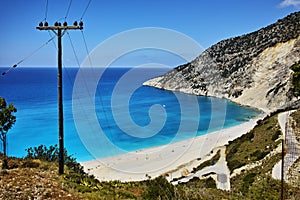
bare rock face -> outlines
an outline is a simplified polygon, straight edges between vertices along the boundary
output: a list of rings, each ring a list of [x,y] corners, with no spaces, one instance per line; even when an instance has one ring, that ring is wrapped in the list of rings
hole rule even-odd
[[[252,106],[269,112],[282,107],[288,103],[296,100],[291,91],[291,79],[293,72],[290,68],[294,63],[300,60],[300,12],[295,12],[271,25],[249,34],[224,40],[210,47],[194,60],[189,63],[179,66],[162,76],[146,81],[144,85],[152,86],[163,89],[183,92],[191,94],[212,96],[229,99],[240,104]]]

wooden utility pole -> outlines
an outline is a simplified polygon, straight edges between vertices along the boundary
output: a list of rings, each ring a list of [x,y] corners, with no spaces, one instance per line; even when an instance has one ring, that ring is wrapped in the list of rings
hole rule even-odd
[[[67,30],[82,30],[83,28],[83,23],[79,21],[79,24],[75,21],[73,26],[68,26],[66,22],[64,22],[62,26],[60,22],[56,22],[54,26],[48,26],[47,22],[43,23],[41,22],[38,27],[35,27],[39,30],[50,30],[54,32],[57,36],[58,40],[58,76],[57,74],[58,80],[58,117],[59,131],[58,129],[59,135],[59,174],[63,174],[64,172],[64,137],[63,116],[63,98],[62,77],[62,48],[61,39],[64,34]]]

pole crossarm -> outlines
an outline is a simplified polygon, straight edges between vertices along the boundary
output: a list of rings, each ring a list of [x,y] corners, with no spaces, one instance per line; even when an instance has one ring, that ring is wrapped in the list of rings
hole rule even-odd
[[[36,29],[41,30],[59,30],[57,29],[66,30],[82,30],[83,28],[83,26],[37,26]]]

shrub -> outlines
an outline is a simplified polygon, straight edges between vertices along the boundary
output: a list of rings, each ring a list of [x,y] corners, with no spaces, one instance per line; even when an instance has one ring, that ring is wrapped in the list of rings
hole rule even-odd
[[[257,150],[251,154],[250,155],[257,158],[256,159],[256,160],[260,160],[264,158],[264,157],[270,152],[266,151]]]
[[[40,145],[40,146],[26,149],[27,153],[27,154],[25,157],[25,159],[37,159],[49,162],[58,162],[59,158],[59,150],[57,145],[47,147],[44,145]],[[76,162],[76,158],[75,158],[68,154],[66,149],[64,149],[64,153],[65,165],[67,165],[69,169],[75,172],[80,174],[84,174],[84,172],[83,168],[80,164]]]
[[[279,137],[281,135],[281,131],[279,130],[275,130],[277,131],[273,134],[272,139],[274,141],[276,141]]]
[[[159,177],[153,180],[147,180],[146,185],[147,183],[147,187],[144,193],[143,194],[143,199],[152,199],[150,200],[157,199],[174,199],[175,197],[175,190],[173,185],[167,181],[164,177],[160,176]]]
[[[256,173],[250,173],[246,175],[243,179],[243,184],[241,190],[242,193],[245,194],[247,193],[250,186],[251,186],[255,179],[256,175]]]
[[[209,177],[209,178],[205,180],[205,187],[208,188],[216,188],[216,184],[215,180],[211,177]]]
[[[231,161],[227,163],[228,167],[231,173],[232,172],[233,172],[234,169],[237,169],[245,165],[246,163],[238,161],[239,160],[231,160]]]
[[[37,147],[31,147],[25,150],[26,152],[27,150],[27,154],[25,158],[34,159],[39,159],[45,161],[51,162],[56,161],[58,161],[58,157],[59,151],[57,145],[51,146],[48,149],[45,145],[41,145]]]

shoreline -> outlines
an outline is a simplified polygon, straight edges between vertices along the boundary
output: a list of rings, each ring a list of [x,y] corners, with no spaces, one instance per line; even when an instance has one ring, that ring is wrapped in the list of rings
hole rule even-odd
[[[172,171],[177,173],[172,174],[173,178],[181,176],[180,171],[183,167],[187,166],[192,169],[193,165],[193,161],[205,160],[216,147],[224,146],[229,142],[251,130],[255,126],[257,121],[264,118],[268,113],[264,113],[252,119],[247,122],[231,127],[223,129],[200,136],[182,141],[177,142],[161,146],[149,148],[128,153],[105,158],[97,159],[80,163],[86,172],[94,176],[101,181],[109,181],[118,180],[123,182],[132,181],[140,181],[148,179],[148,177],[154,178]]]

